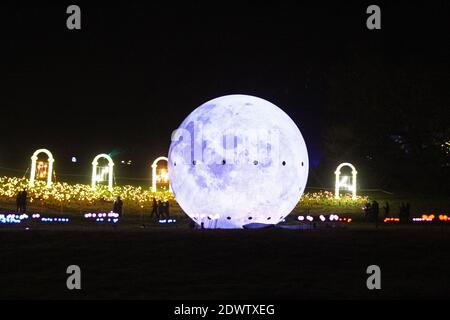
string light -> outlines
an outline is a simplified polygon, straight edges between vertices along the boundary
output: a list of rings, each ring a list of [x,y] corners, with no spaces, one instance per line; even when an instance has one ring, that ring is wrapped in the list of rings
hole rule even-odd
[[[42,217],[40,221],[42,222],[49,223],[68,223],[70,221],[69,218],[58,218]]]
[[[82,184],[71,184],[58,182],[53,184],[51,188],[47,188],[46,183],[40,180],[35,181],[34,186],[29,188],[29,183],[26,178],[8,177],[0,177],[0,199],[7,201],[15,202],[17,194],[24,189],[27,189],[28,195],[28,200],[31,206],[36,202],[41,206],[59,207],[63,206],[75,208],[78,210],[84,208],[93,208],[98,204],[102,205],[106,202],[111,202],[119,195],[124,202],[128,202],[127,206],[131,208],[135,206],[140,209],[143,207],[151,207],[153,196],[158,200],[174,200],[173,193],[166,191],[161,191],[154,193],[141,187],[129,186],[130,185],[114,187],[112,192],[108,192],[108,187],[104,185],[98,185],[94,191],[90,185]]]
[[[369,198],[366,196],[356,196],[356,199],[353,199],[351,194],[341,194],[339,199],[336,199],[334,193],[329,191],[321,191],[317,192],[305,193],[300,200],[300,203],[306,206],[313,206],[317,205],[324,206],[333,206],[340,205],[353,206],[358,207],[368,202]]]
[[[86,213],[84,216],[85,219],[92,220],[96,222],[101,223],[105,222],[114,223],[114,224],[119,222],[119,214],[111,211],[112,212],[104,213]]]
[[[436,220],[436,216],[435,214],[431,214],[427,215],[428,214],[423,214],[421,217],[413,218],[413,222],[433,222]],[[449,222],[450,220],[449,216],[446,214],[439,214],[437,217],[440,222]]]
[[[172,224],[176,223],[176,219],[160,219],[158,222],[161,224]]]
[[[29,217],[28,215],[24,214],[18,215],[20,214],[0,214],[0,224],[19,224],[24,220],[28,219]]]

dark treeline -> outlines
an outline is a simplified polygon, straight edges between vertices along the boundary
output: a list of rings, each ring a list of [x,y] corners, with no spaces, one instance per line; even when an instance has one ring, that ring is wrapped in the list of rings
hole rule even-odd
[[[321,166],[329,171],[340,161],[352,161],[359,169],[365,187],[380,187],[394,190],[440,192],[450,192],[450,158],[449,147],[444,146],[450,139],[450,95],[448,89],[450,77],[448,60],[423,60],[420,54],[406,56],[399,59],[388,58],[375,54],[355,54],[333,67],[328,79],[329,100],[326,107],[326,124],[323,136],[325,159]]]

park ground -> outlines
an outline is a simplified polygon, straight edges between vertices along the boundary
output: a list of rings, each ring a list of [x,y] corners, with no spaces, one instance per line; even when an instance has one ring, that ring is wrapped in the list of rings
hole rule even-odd
[[[289,230],[276,228],[255,230],[202,230],[189,228],[189,220],[174,209],[177,225],[165,226],[149,222],[145,215],[135,214],[126,215],[121,223],[116,226],[89,223],[71,214],[72,222],[66,225],[36,224],[0,227],[0,299],[219,299],[361,299],[450,298],[450,225],[423,225],[382,224],[378,227],[373,223],[363,221],[360,208],[320,206],[304,207],[298,206],[286,223],[293,224],[298,214],[340,213],[354,217],[354,223],[339,223],[334,226],[330,224],[307,230]],[[445,199],[420,198],[385,196],[376,197],[381,202],[387,199],[395,206],[403,201],[411,201],[414,216],[424,212],[445,213],[443,208],[449,208]],[[79,265],[82,271],[82,291],[69,291],[66,287],[66,270],[69,265]],[[369,291],[366,286],[368,265],[379,265],[382,275],[381,291]]]

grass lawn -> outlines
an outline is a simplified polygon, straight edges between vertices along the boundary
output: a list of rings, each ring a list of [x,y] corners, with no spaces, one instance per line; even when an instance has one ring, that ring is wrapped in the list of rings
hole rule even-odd
[[[119,226],[90,224],[81,220],[82,212],[33,209],[48,215],[71,217],[69,225],[30,224],[28,231],[22,226],[0,226],[0,299],[29,298],[45,299],[52,298],[112,299],[116,298],[161,299],[245,299],[378,298],[450,298],[450,226],[385,225],[375,228],[374,223],[363,223],[361,205],[337,205],[300,203],[285,223],[296,223],[296,217],[300,214],[316,215],[334,213],[351,216],[355,223],[335,228],[320,228],[309,230],[266,229],[262,230],[193,230],[189,228],[189,220],[174,201],[171,212],[178,220],[177,226],[158,226],[147,221],[148,208],[137,212],[125,212],[124,219]],[[389,195],[382,193],[369,193],[369,200],[378,199],[381,208],[385,201],[389,201],[393,215],[401,202],[410,202],[413,215],[418,216],[424,213],[449,213],[450,200],[446,198],[421,197],[416,195]],[[73,264],[80,265],[82,272],[82,290],[75,292],[66,290],[66,267]],[[382,290],[375,292],[366,289],[366,268],[373,264],[380,265],[382,273]],[[13,203],[1,203],[4,209],[14,209]]]
[[[0,228],[0,299],[27,298],[80,298],[213,299],[218,298],[241,299],[261,298],[266,299],[355,298],[415,298],[450,297],[450,227],[385,225],[377,229],[371,224],[352,224],[343,228],[304,230],[265,229],[261,230],[191,230],[183,223],[176,227],[151,226],[143,229],[133,220],[114,228],[110,226],[98,226],[84,227],[73,224],[65,226],[40,226],[27,231],[22,228]],[[65,289],[66,267],[72,264],[80,265],[82,272],[82,290],[75,292]],[[382,273],[382,290],[375,292],[366,289],[366,267],[373,264],[380,265]]]

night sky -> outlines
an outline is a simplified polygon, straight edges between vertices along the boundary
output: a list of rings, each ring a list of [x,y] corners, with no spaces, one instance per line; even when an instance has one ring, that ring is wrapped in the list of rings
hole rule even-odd
[[[421,64],[448,60],[448,51],[441,49],[448,41],[448,20],[449,5],[445,2],[415,4],[410,1],[390,3],[374,2],[382,9],[382,30],[370,31],[366,28],[366,7],[373,3],[340,1],[333,4],[315,1],[310,4],[266,2],[192,2],[183,5],[167,1],[165,5],[126,1],[121,3],[59,2],[55,5],[36,0],[33,4],[16,1],[0,4],[1,48],[1,120],[0,167],[26,171],[32,151],[40,147],[49,148],[56,157],[56,172],[89,174],[90,163],[95,155],[102,152],[111,153],[116,161],[133,159],[133,168],[122,172],[129,177],[145,178],[150,172],[150,161],[158,156],[167,154],[171,133],[194,108],[211,99],[222,95],[239,93],[259,96],[276,104],[291,116],[302,131],[309,149],[312,166],[318,165],[322,159],[321,134],[327,115],[324,110],[329,100],[327,80],[329,73],[337,63],[345,63],[357,51],[368,59],[375,55],[383,57],[387,68],[394,68],[398,62],[407,59]],[[72,32],[66,28],[66,7],[71,4],[80,5],[82,13],[82,30]],[[73,155],[80,161],[75,165],[70,162]]]

